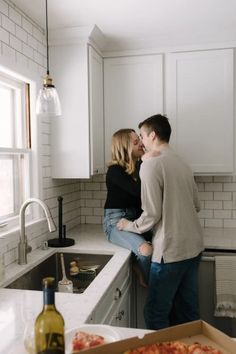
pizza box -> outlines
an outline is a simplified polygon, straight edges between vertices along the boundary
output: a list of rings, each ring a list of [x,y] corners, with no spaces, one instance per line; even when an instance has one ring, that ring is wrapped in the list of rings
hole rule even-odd
[[[151,333],[146,334],[143,338],[135,337],[107,344],[90,349],[82,351],[88,354],[122,354],[127,350],[135,348],[141,346],[155,343],[159,342],[172,341],[178,340],[190,344],[197,342],[203,344],[211,345],[215,348],[220,350],[224,354],[236,354],[236,341],[235,341],[225,334],[212,326],[201,320],[199,320],[175,326],[160,330],[155,331]]]

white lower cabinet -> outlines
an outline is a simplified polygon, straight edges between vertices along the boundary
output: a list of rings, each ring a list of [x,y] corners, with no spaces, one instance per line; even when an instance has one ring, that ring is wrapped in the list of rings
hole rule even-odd
[[[128,261],[123,267],[114,281],[100,302],[97,306],[93,314],[93,323],[106,324],[115,326],[126,327],[130,327],[131,321],[130,307],[131,297],[131,281],[130,264]]]
[[[113,326],[122,327],[129,327],[131,326],[130,313],[130,307],[131,297],[130,284],[123,290],[123,294],[122,294],[120,299],[116,305],[115,308],[113,308],[108,317],[106,323]]]

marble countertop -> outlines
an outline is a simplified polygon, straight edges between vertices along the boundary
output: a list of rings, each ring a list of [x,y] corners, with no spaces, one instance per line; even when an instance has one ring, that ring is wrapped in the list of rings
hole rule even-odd
[[[76,239],[75,245],[67,248],[63,248],[63,252],[71,252],[109,254],[115,255],[111,259],[83,294],[74,294],[56,293],[56,305],[58,309],[62,314],[65,320],[66,329],[72,328],[89,321],[91,315],[96,306],[107,290],[123,265],[130,258],[130,251],[112,244],[107,241],[103,233],[101,225],[81,225],[81,226],[68,232],[68,237]],[[3,288],[52,254],[61,250],[58,248],[50,248],[47,250],[37,250],[28,255],[28,264],[23,266],[22,265],[14,264],[6,268],[5,277],[0,284],[0,335],[4,340],[0,340],[0,353],[9,354],[14,353],[17,345],[17,354],[26,353],[23,346],[23,334],[26,323],[30,323],[32,327],[36,317],[41,310],[43,305],[42,293],[37,291],[17,290]],[[236,250],[236,229],[210,229],[204,229],[205,248],[232,249]],[[118,329],[122,333],[122,338],[146,333],[146,331],[132,330],[126,330]]]
[[[70,329],[89,321],[91,315],[96,306],[124,264],[130,258],[130,251],[110,243],[106,239],[100,226],[88,225],[90,226],[82,226],[67,233],[69,238],[75,238],[75,245],[63,249],[64,252],[107,254],[114,255],[83,294],[56,293],[56,306],[63,316],[65,321],[65,330]],[[32,328],[36,317],[42,309],[43,303],[42,292],[38,291],[18,290],[12,289],[0,288],[0,335],[2,339],[0,342],[0,353],[5,354],[16,353],[14,350],[17,346],[17,354],[25,353],[23,346],[23,338],[24,328],[28,322]],[[31,269],[52,254],[63,250],[59,248],[50,248],[47,250],[37,250],[28,255],[28,264],[23,266],[22,265],[14,264],[6,268],[4,280],[0,284],[1,287],[6,286],[25,272]]]

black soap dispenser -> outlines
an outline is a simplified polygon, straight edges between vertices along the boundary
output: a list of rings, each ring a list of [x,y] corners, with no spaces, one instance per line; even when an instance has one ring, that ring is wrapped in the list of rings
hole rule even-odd
[[[75,242],[74,239],[68,238],[66,238],[66,225],[63,225],[63,210],[62,212],[63,204],[62,206],[63,199],[60,195],[57,199],[58,201],[58,229],[59,231],[58,238],[48,240],[48,246],[51,247],[68,247],[74,245]]]

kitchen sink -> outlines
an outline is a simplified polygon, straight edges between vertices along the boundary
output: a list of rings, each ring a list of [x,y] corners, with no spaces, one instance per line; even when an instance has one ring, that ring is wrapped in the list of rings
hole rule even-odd
[[[72,280],[73,284],[73,293],[83,293],[85,290],[91,283],[112,257],[112,255],[96,254],[70,253],[63,253],[65,265],[66,274],[68,279]],[[43,261],[32,269],[5,287],[8,288],[14,289],[33,290],[42,290],[42,279],[49,276],[55,278],[56,284],[62,279],[62,275],[60,255],[63,252],[57,252]],[[79,271],[77,274],[70,275],[70,263],[74,261],[78,265]]]

